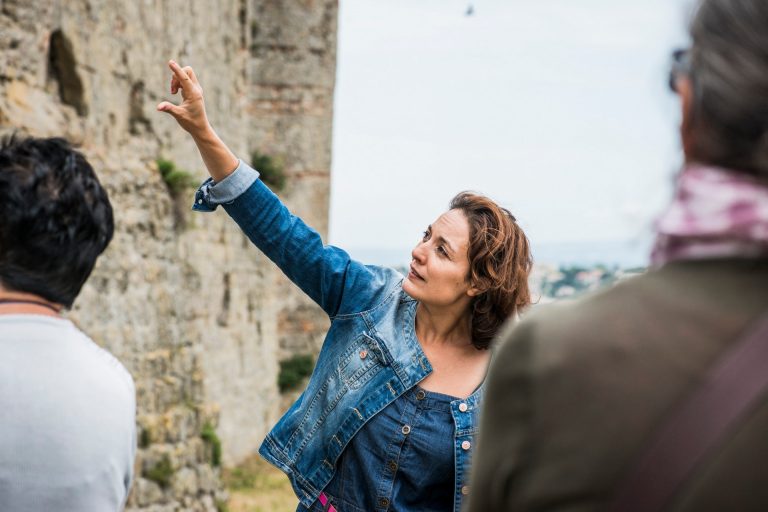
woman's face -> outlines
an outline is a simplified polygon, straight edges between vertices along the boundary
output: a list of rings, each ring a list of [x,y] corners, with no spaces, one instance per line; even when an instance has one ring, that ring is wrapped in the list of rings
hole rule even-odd
[[[440,306],[451,306],[465,301],[467,308],[472,297],[477,294],[477,290],[471,286],[468,280],[469,268],[468,252],[469,240],[469,223],[462,210],[450,210],[439,217],[432,225],[428,226],[421,241],[412,251],[412,260],[408,274],[403,283],[404,291],[417,300],[427,305]]]

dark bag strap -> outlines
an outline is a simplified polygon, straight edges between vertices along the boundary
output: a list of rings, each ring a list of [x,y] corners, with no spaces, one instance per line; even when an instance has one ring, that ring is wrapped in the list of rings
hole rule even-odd
[[[682,405],[672,413],[620,488],[608,510],[615,512],[651,512],[660,511],[670,504],[677,491],[708,452],[720,443],[729,429],[737,424],[768,388],[768,315],[764,315],[746,335],[726,352],[707,375],[704,381]]]

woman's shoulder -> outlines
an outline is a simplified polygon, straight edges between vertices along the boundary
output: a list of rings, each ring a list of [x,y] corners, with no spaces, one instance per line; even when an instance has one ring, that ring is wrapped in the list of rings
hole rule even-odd
[[[401,299],[403,276],[396,269],[375,265],[365,265],[353,260],[348,273],[346,287],[347,293],[352,295],[347,304],[354,305],[353,310],[341,311],[334,318],[338,318],[350,315],[375,311],[394,298]]]

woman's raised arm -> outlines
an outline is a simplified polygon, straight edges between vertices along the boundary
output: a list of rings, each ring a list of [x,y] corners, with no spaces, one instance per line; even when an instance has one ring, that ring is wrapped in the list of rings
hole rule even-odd
[[[214,131],[209,122],[206,113],[202,88],[191,66],[182,67],[171,59],[168,64],[173,73],[170,86],[171,93],[175,94],[181,89],[182,101],[179,106],[167,101],[160,102],[157,107],[158,111],[165,112],[173,116],[180,126],[191,135],[199,151],[209,173],[215,182],[220,182],[235,170],[239,163],[238,159]]]
[[[192,68],[180,66],[171,59],[169,66],[173,73],[171,80],[171,94],[181,91],[182,103],[178,105],[165,101],[157,106],[158,111],[169,113],[193,138],[212,179],[202,185],[196,194],[194,209],[211,212],[221,204],[253,243],[330,316],[361,311],[379,300],[401,278],[393,270],[366,266],[352,260],[345,251],[324,244],[319,234],[289,212],[276,195],[257,179],[259,173],[239,160],[217,135],[207,119],[202,88]]]

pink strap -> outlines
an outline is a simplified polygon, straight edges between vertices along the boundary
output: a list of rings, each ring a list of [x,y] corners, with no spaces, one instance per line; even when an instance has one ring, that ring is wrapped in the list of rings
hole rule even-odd
[[[324,492],[321,492],[319,496],[319,500],[321,504],[325,507],[328,505],[328,499]],[[331,505],[324,509],[330,512],[338,512],[336,508],[332,505]]]

